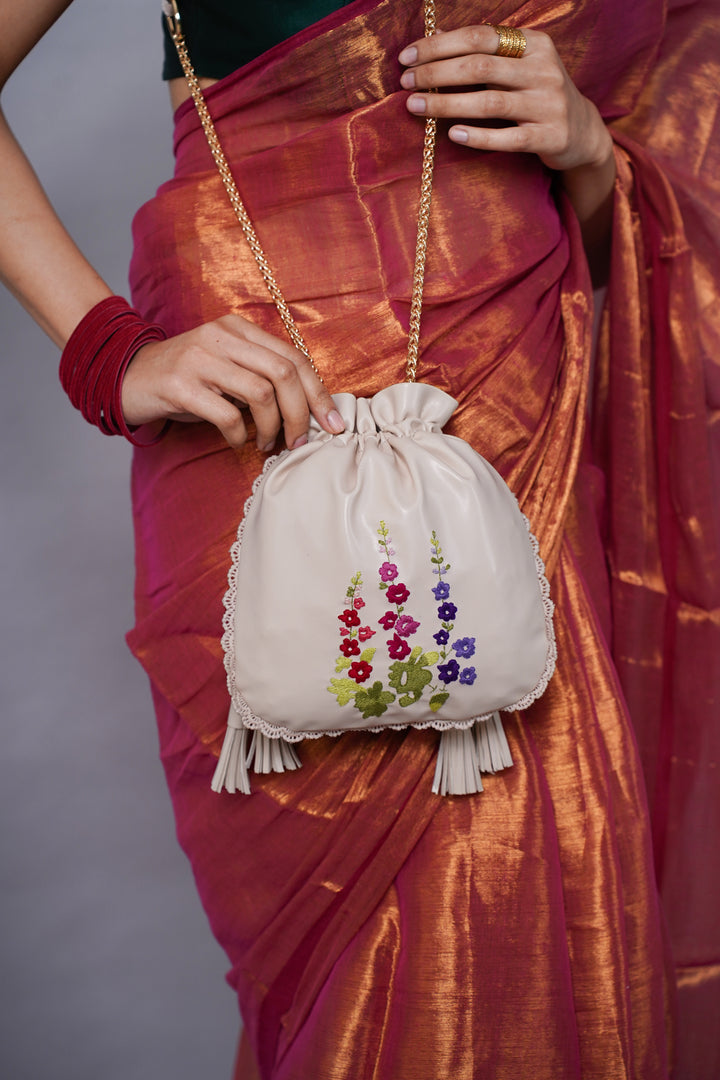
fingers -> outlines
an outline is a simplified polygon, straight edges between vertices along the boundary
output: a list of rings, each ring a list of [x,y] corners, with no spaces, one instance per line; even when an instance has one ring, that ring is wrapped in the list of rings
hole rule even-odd
[[[277,352],[292,364],[300,383],[309,410],[324,430],[336,434],[344,431],[344,423],[334,404],[332,397],[313,369],[308,359],[290,344],[274,337],[253,324],[245,323],[245,332],[248,338],[271,351]],[[293,397],[285,396],[285,390],[294,391],[295,387],[292,383],[293,372],[284,367],[277,367],[276,374],[290,410],[294,409]],[[299,421],[302,427],[301,435],[307,432],[307,408],[303,420]],[[294,445],[286,429],[286,438],[289,446]],[[283,402],[279,400],[284,417]]]

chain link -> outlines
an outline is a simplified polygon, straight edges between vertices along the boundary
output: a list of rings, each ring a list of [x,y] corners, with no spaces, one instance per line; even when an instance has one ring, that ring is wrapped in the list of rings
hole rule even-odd
[[[185,77],[213,158],[233,209],[282,321],[294,345],[308,360],[318,378],[323,381],[274,276],[241,198],[222,148],[195,72],[192,66],[183,34],[176,0],[164,0],[163,10]],[[419,351],[419,340],[431,199],[436,136],[436,119],[428,118],[425,125],[421,187],[409,330],[409,337],[405,381],[415,382]],[[425,36],[430,37],[436,32],[434,0],[424,0]]]

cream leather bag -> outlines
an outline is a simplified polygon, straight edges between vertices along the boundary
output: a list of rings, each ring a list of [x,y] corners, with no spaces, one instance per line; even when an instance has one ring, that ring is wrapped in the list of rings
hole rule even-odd
[[[383,389],[370,400],[339,393],[334,398],[347,430],[332,436],[312,422],[307,445],[269,460],[246,505],[232,552],[223,638],[230,702],[227,733],[213,781],[214,790],[250,792],[249,774],[298,768],[300,762],[293,746],[301,740],[353,730],[416,727],[441,731],[433,792],[445,795],[482,791],[481,772],[494,772],[513,764],[499,713],[526,708],[544,692],[555,666],[553,607],[536,541],[509,488],[493,468],[464,441],[441,432],[458,403],[436,387],[415,383],[436,122],[427,120],[406,382]],[[167,20],[213,154],[239,220],[292,341],[312,361],[269,267],[233,182],[182,41],[175,3]],[[432,1],[426,0],[426,32],[434,32]]]

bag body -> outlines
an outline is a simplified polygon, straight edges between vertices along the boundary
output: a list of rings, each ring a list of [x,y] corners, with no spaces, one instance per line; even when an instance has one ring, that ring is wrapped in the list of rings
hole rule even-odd
[[[232,554],[223,643],[230,696],[229,747],[220,760],[215,786],[248,789],[246,776],[228,778],[227,758],[237,733],[247,729],[257,733],[250,757],[260,766],[272,756],[280,763],[280,748],[263,745],[261,738],[291,742],[349,730],[418,727],[465,731],[466,739],[454,740],[463,757],[479,758],[472,726],[489,722],[495,753],[485,762],[488,772],[511,763],[497,711],[523,709],[543,693],[555,667],[552,604],[536,542],[511,492],[497,472],[463,440],[441,432],[458,403],[446,393],[429,385],[405,383],[385,388],[368,400],[341,393],[334,398],[347,427],[343,435],[329,435],[313,422],[307,445],[270,460],[248,501]],[[480,789],[481,754],[471,783],[451,784],[454,793]],[[286,767],[298,763],[285,749]],[[435,787],[442,786],[442,759]]]

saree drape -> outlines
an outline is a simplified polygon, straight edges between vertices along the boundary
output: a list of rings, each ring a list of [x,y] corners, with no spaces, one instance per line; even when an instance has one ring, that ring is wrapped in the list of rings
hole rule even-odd
[[[137,553],[137,621],[128,641],[151,678],[177,826],[214,932],[227,952],[248,1036],[263,1080],[468,1080],[666,1078],[674,997],[655,882],[645,787],[630,716],[639,733],[656,829],[656,853],[678,960],[700,1015],[718,984],[718,927],[706,892],[720,877],[703,845],[718,804],[710,785],[717,734],[720,588],[703,363],[711,353],[710,262],[691,263],[686,225],[664,171],[637,140],[657,127],[651,115],[663,41],[666,13],[661,3],[496,4],[482,17],[548,31],[577,84],[619,128],[612,267],[595,374],[591,380],[592,294],[576,221],[551,175],[534,156],[472,153],[440,138],[436,165],[419,374],[461,403],[447,430],[468,440],[507,479],[539,539],[557,605],[558,669],[544,698],[506,726],[516,766],[488,780],[482,796],[443,799],[429,794],[437,736],[429,731],[322,739],[303,746],[300,772],[254,778],[252,797],[216,795],[208,789],[229,706],[219,639],[229,551],[246,496],[264,461],[251,444],[234,453],[208,425],[176,425],[164,442],[136,454],[132,471]],[[395,56],[422,32],[421,4],[358,0],[213,86],[207,99],[241,192],[288,301],[330,389],[369,395],[402,378],[409,312],[423,130],[406,112]],[[222,188],[190,104],[176,113],[176,174],[137,215],[131,280],[134,303],[173,334],[235,311],[279,336],[282,328]],[[713,1076],[712,1025],[684,1022],[678,1076]],[[690,135],[696,182],[688,206],[705,208],[711,114]],[[476,5],[465,0],[437,10],[444,28],[478,22]],[[710,20],[694,45],[712,69]],[[671,99],[677,129],[685,111]]]

